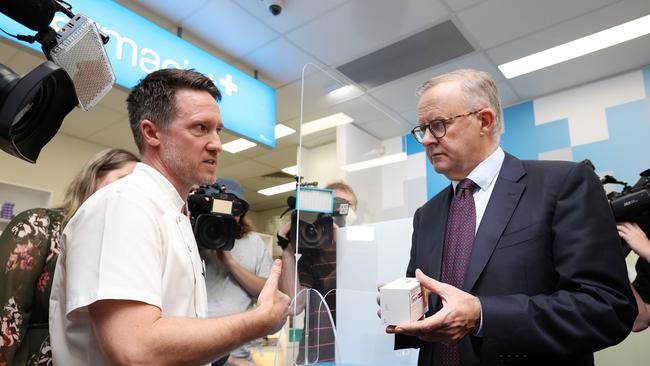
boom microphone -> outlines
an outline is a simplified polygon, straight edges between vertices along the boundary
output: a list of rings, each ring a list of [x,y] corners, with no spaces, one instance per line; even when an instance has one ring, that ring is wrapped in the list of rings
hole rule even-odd
[[[38,32],[47,31],[57,9],[55,0],[2,0],[0,3],[0,11],[17,22],[28,28]]]

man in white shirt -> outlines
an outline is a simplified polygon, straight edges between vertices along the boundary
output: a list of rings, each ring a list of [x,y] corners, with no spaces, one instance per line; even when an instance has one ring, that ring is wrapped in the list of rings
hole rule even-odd
[[[165,69],[151,73],[133,88],[127,100],[130,123],[142,160],[129,178],[101,189],[81,206],[64,231],[62,241],[62,254],[59,259],[52,289],[50,312],[50,326],[54,363],[61,365],[146,364],[207,364],[246,342],[266,334],[287,316],[289,298],[276,289],[282,265],[277,260],[258,299],[258,307],[245,313],[206,319],[207,305],[204,269],[186,212],[185,200],[192,185],[214,182],[218,154],[222,149],[218,134],[223,126],[218,103],[220,93],[210,79],[192,70]]]

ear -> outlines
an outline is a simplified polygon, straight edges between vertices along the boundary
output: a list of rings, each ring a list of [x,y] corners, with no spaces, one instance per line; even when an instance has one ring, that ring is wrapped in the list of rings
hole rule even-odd
[[[493,132],[495,120],[495,112],[491,108],[487,107],[477,113],[477,117],[481,123],[480,132],[481,135],[485,135],[492,136]]]
[[[143,145],[147,146],[156,147],[160,146],[160,139],[159,137],[160,127],[153,123],[152,121],[145,119],[140,124],[140,131],[143,137]]]

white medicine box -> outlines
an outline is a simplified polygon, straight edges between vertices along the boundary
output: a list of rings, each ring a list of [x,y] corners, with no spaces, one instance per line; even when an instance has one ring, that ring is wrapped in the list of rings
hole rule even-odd
[[[395,325],[420,319],[425,312],[424,300],[419,281],[414,278],[408,278],[400,278],[389,283],[380,288],[380,299],[382,319],[386,325]]]

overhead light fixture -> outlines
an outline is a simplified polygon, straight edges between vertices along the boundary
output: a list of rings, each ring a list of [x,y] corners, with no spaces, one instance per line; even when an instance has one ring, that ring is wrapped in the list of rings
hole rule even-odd
[[[285,125],[280,123],[275,125],[275,136],[276,140],[283,137],[290,135],[296,132],[295,130]]]
[[[578,39],[522,58],[499,65],[498,67],[505,77],[509,79],[579,57],[630,40],[646,35],[650,33],[650,15],[645,16],[625,23]]]
[[[337,98],[345,96],[351,93],[354,88],[350,85],[343,85],[345,86],[338,87],[328,92],[328,95]]]
[[[307,135],[323,130],[346,124],[354,121],[354,119],[344,113],[340,112],[335,114],[312,121],[303,123],[301,127],[301,135],[303,136]]]
[[[294,176],[298,174],[298,169],[297,165],[293,165],[295,166],[292,166],[281,169],[281,171]]]
[[[404,161],[408,158],[406,152],[402,152],[396,154],[388,155],[380,157],[342,166],[342,169],[348,172],[352,172],[362,170],[394,163]]]
[[[284,184],[283,184],[263,189],[256,191],[259,193],[266,196],[270,196],[295,190],[296,188],[296,182],[292,182]]]
[[[257,144],[251,141],[241,138],[238,139],[224,144],[223,144],[222,148],[226,151],[234,154],[247,149],[257,146]]]

